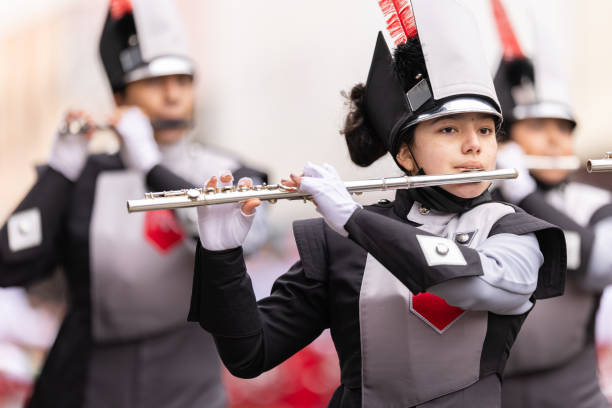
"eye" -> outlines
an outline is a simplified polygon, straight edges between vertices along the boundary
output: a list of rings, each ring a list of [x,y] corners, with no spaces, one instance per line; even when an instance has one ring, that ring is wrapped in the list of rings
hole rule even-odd
[[[445,127],[441,129],[440,128],[440,132],[445,134],[456,133],[457,131],[457,129],[452,127]]]
[[[488,127],[483,127],[479,129],[480,134],[485,135],[490,135],[494,134],[494,130],[492,128]]]
[[[158,87],[162,85],[163,85],[163,78],[159,77],[151,77],[153,78],[148,78],[146,81],[147,84],[152,87]]]

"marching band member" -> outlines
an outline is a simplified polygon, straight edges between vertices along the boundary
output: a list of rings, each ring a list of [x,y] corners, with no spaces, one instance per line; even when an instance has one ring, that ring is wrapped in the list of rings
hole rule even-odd
[[[111,1],[100,42],[100,55],[118,107],[111,121],[121,139],[120,153],[113,155],[87,155],[87,139],[95,125],[83,112],[71,112],[66,119],[70,123],[81,120],[84,131],[56,135],[47,169],[42,171],[37,182],[0,231],[0,286],[24,285],[47,276],[60,264],[65,270],[69,291],[69,309],[35,386],[30,407],[225,407],[227,402],[212,337],[186,321],[195,243],[191,238],[197,235],[197,215],[195,211],[162,211],[145,214],[128,214],[123,203],[128,197],[148,191],[182,188],[196,182],[194,175],[220,168],[261,179],[266,175],[243,167],[236,158],[204,147],[190,140],[194,109],[194,65],[188,53],[178,14],[171,2],[163,0]],[[256,227],[252,237],[261,239],[264,229]]]
[[[533,58],[527,58],[509,17],[500,0],[492,0],[491,5],[504,54],[495,77],[495,84],[504,114],[504,127],[509,140],[497,155],[499,167],[512,166],[519,169],[519,178],[510,182],[499,182],[500,199],[518,205],[528,213],[561,227],[566,237],[568,274],[564,296],[539,303],[526,320],[513,348],[507,365],[503,388],[503,406],[510,408],[524,407],[595,408],[610,406],[599,387],[594,341],[594,325],[600,297],[604,288],[612,282],[612,252],[608,249],[612,238],[612,200],[609,192],[591,186],[567,181],[570,169],[528,169],[527,155],[535,156],[558,157],[574,155],[573,136],[576,121],[569,104],[566,83],[563,77],[552,28],[542,16],[538,16],[534,37]],[[534,12],[527,7],[522,13]],[[527,13],[525,18],[536,17]]]
[[[563,289],[565,266],[563,235],[559,229],[513,206],[492,201],[488,182],[398,191],[395,201],[364,207],[353,201],[332,166],[307,164],[303,176],[293,176],[286,183],[312,195],[323,218],[295,222],[294,232],[301,259],[276,281],[270,296],[256,302],[243,259],[241,246],[260,200],[198,208],[200,241],[197,251],[190,317],[213,335],[223,362],[234,375],[252,378],[277,365],[310,343],[326,328],[330,328],[341,365],[341,384],[330,401],[330,407],[500,407],[500,379],[511,344],[536,299],[559,295]],[[460,3],[452,0],[381,1],[398,46],[393,59],[380,33],[366,85],[357,85],[351,92],[352,107],[344,131],[352,161],[364,167],[389,152],[400,168],[410,174],[443,174],[495,168],[496,130],[501,120],[500,108],[479,42],[475,22]],[[206,186],[225,186],[232,182],[231,173],[210,178]]]

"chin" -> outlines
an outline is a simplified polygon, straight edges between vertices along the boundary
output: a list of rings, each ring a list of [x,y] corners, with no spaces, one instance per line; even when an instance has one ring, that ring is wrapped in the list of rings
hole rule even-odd
[[[569,175],[569,171],[565,170],[532,170],[531,172],[534,178],[543,183],[549,185],[556,185],[560,183],[566,179]]]
[[[454,195],[458,197],[467,199],[474,198],[480,195],[487,190],[491,183],[487,181],[486,182],[470,183],[442,186],[443,189]]]
[[[156,131],[154,136],[157,143],[161,145],[174,143],[181,139],[184,133],[184,129],[179,129],[175,130],[168,130]]]

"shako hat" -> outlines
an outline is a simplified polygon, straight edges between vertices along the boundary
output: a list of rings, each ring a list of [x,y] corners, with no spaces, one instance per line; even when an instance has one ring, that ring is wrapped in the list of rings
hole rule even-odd
[[[504,127],[508,134],[512,124],[519,120],[539,118],[549,118],[566,120],[575,128],[576,122],[569,100],[569,94],[559,55],[559,42],[555,37],[551,29],[545,22],[538,18],[537,24],[532,24],[533,55],[531,59],[524,53],[513,26],[501,0],[490,0],[491,8],[503,56],[495,67],[494,82],[499,100],[501,104],[504,116]],[[531,8],[523,8],[524,18],[531,19],[535,17]]]
[[[501,111],[479,36],[476,22],[468,9],[457,0],[378,0],[387,20],[387,27],[397,46],[394,60],[383,36],[379,33],[366,85],[364,102],[367,119],[378,137],[384,142],[389,152],[395,157],[400,145],[401,136],[405,131],[423,121],[460,113],[484,113],[493,115],[498,126],[502,120]]]
[[[177,74],[194,75],[194,65],[189,53],[186,34],[184,33],[178,13],[171,0],[111,0],[99,45],[100,57],[114,93],[121,90],[129,83],[146,78]]]

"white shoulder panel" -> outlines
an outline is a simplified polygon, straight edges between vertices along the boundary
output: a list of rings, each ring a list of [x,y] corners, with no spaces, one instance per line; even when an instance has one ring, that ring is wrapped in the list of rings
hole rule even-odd
[[[14,214],[10,217],[7,224],[9,249],[14,252],[34,247],[40,245],[42,242],[42,227],[40,210],[37,208],[32,208],[27,210],[21,211]]]

